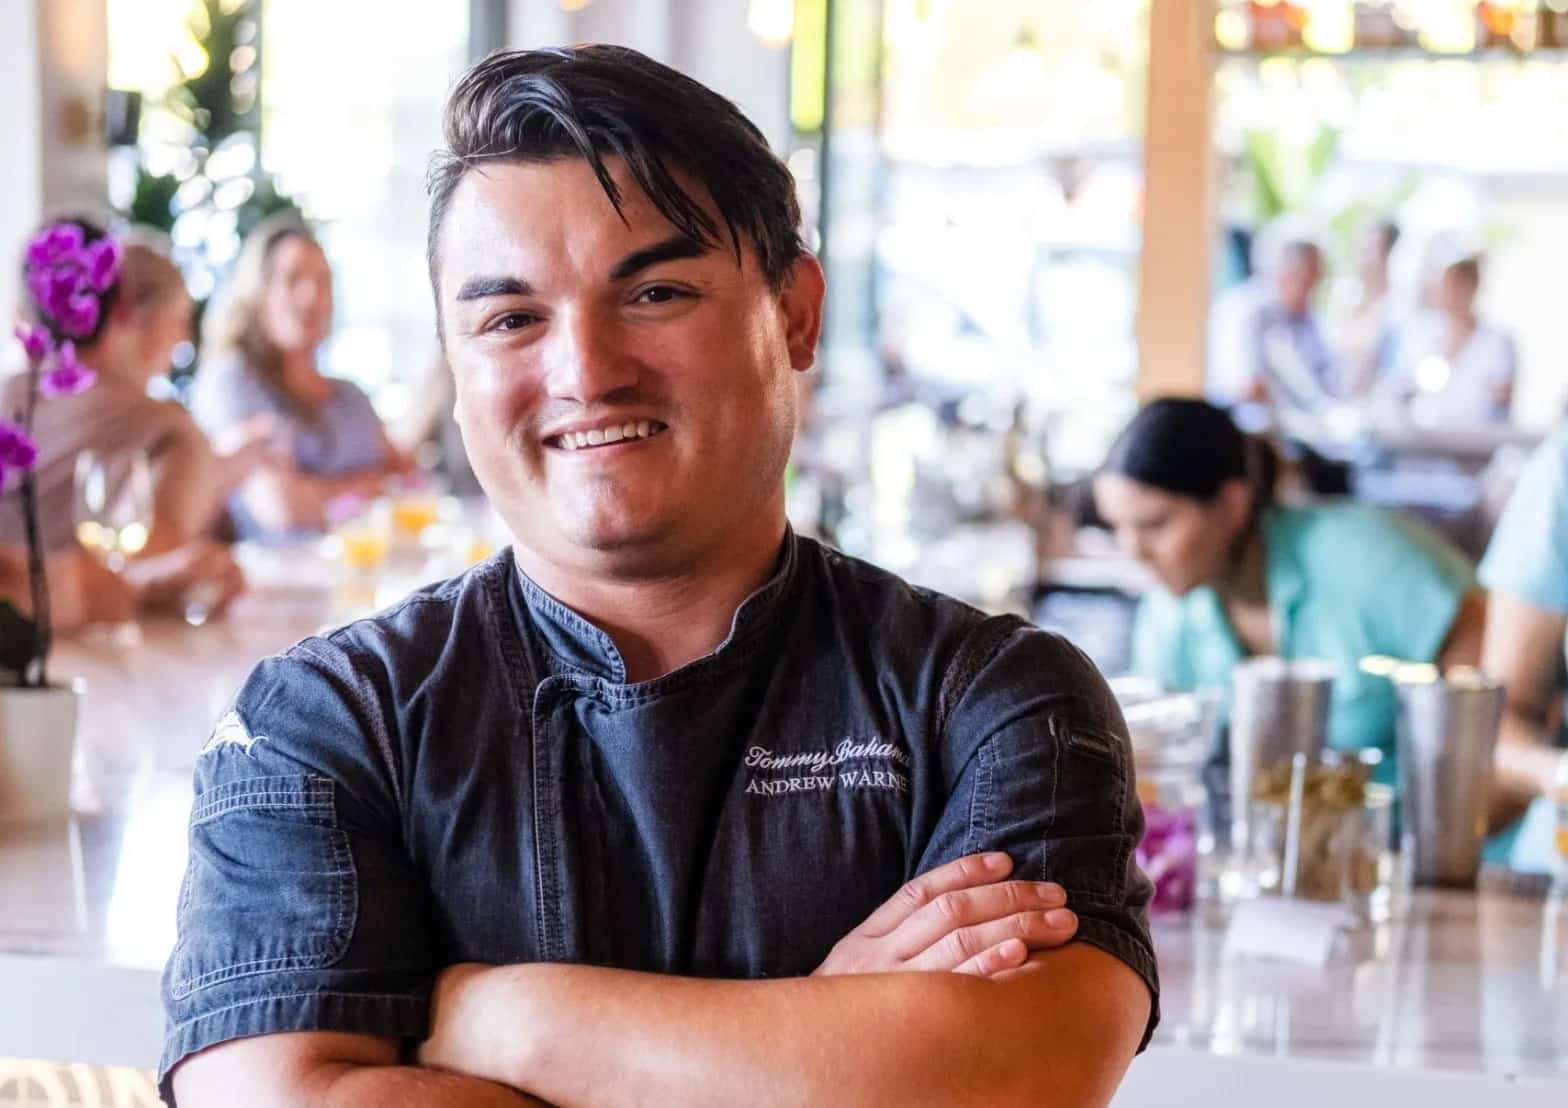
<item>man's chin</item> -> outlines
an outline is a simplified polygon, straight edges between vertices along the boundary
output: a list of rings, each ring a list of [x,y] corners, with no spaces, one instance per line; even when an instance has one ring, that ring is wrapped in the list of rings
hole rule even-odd
[[[674,530],[673,521],[650,515],[619,514],[609,517],[576,518],[570,521],[558,532],[565,542],[583,552],[604,555],[614,555],[656,549],[665,542]]]

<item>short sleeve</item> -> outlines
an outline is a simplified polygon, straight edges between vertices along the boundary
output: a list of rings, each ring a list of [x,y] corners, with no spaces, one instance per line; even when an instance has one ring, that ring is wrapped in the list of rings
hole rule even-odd
[[[1356,580],[1374,651],[1400,658],[1428,661],[1436,658],[1451,630],[1465,594],[1475,587],[1474,570],[1464,555],[1421,523],[1369,509],[1355,509],[1355,518],[1362,522],[1335,557],[1354,556],[1357,566],[1342,569],[1340,581]]]
[[[1552,612],[1568,612],[1568,435],[1558,434],[1542,444],[1528,462],[1501,516],[1480,568],[1480,579],[1487,588]]]
[[[400,846],[389,742],[355,686],[352,668],[324,642],[310,639],[289,654],[260,663],[198,757],[189,836],[189,859],[180,895],[176,944],[163,976],[162,994],[169,1025],[159,1075],[163,1096],[173,1104],[170,1072],[184,1057],[225,1040],[280,1032],[330,1030],[401,1039],[424,1035],[433,962],[423,920],[421,888]]]
[[[1017,878],[1061,883],[1079,920],[1078,939],[1107,951],[1135,971],[1151,991],[1151,1010],[1142,1045],[1146,1045],[1159,1017],[1159,983],[1147,915],[1152,886],[1136,865],[1134,850],[1143,832],[1143,814],[1135,791],[1130,743],[1122,716],[1107,685],[1086,656],[1059,637],[1030,627],[1012,632],[985,663],[946,721],[945,733],[956,782],[919,865],[920,873],[967,854],[998,849],[1012,855]]]

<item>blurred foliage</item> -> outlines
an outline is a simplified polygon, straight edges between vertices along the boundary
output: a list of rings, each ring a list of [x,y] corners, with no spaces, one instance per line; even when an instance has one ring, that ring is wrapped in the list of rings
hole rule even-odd
[[[238,244],[264,218],[280,211],[300,211],[259,165],[260,28],[257,0],[193,0],[187,29],[206,57],[206,65],[190,70],[173,58],[181,79],[158,98],[157,106],[184,125],[188,154],[172,172],[155,174],[147,169],[144,152],[139,152],[131,198],[121,213],[131,222],[169,233],[175,244],[175,258],[198,293],[197,322],[204,312],[208,296],[237,252]],[[194,371],[194,365],[176,366],[170,376],[178,383]]]
[[[1319,126],[1306,143],[1290,143],[1277,130],[1248,132],[1245,140],[1244,157],[1255,184],[1256,217],[1261,225],[1289,212],[1297,212],[1306,208],[1319,181],[1334,163],[1338,153],[1341,130],[1328,126]]]
[[[188,125],[192,168],[188,174],[151,174],[143,164],[138,166],[133,196],[123,213],[132,222],[170,232],[183,213],[204,208],[213,209],[222,175],[209,174],[209,160],[214,152],[237,139],[258,146],[260,70],[258,8],[256,0],[194,0],[188,28],[207,58],[207,64],[192,74],[175,62],[183,77],[160,101],[161,106]],[[241,238],[263,219],[278,211],[299,209],[274,183],[253,158],[244,173],[252,183],[247,196],[235,209],[237,232]],[[190,195],[201,198],[195,203],[183,202]]]
[[[257,14],[253,0],[197,0],[188,25],[193,38],[202,46],[209,63],[195,74],[187,74],[171,96],[169,106],[189,122],[201,142],[209,152],[235,133],[257,130],[257,106],[259,82]]]
[[[173,174],[152,175],[142,166],[138,166],[134,195],[128,207],[123,214],[134,224],[156,228],[167,233],[172,229],[175,215],[173,202],[180,185],[179,179]]]

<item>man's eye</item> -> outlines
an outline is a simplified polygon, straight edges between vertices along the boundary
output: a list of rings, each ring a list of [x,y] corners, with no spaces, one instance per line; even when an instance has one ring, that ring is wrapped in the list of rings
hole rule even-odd
[[[506,314],[494,320],[489,330],[510,331],[521,329],[534,321],[535,317],[527,313],[515,312]]]
[[[636,298],[638,302],[650,304],[665,304],[689,295],[682,290],[667,286],[660,286],[656,285],[647,288],[639,292]]]

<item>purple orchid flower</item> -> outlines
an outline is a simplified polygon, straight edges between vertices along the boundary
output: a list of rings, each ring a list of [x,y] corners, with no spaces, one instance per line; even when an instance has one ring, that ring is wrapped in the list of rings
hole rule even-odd
[[[81,255],[81,260],[85,266],[87,279],[94,290],[100,293],[108,291],[117,279],[124,251],[117,239],[106,237],[97,240],[85,248]]]
[[[69,298],[61,311],[52,313],[63,332],[76,337],[84,337],[90,335],[96,327],[99,319],[100,311],[99,301],[95,295],[86,292],[73,295]]]
[[[30,362],[39,362],[50,354],[54,348],[53,340],[47,329],[40,327],[30,327],[19,324],[15,329],[15,335],[22,344]]]
[[[40,391],[47,397],[73,396],[85,391],[93,385],[97,374],[77,359],[74,342],[67,340],[61,344],[56,366],[42,377],[39,382]]]
[[[30,270],[28,274],[29,288],[39,306],[58,323],[64,313],[68,311],[71,298],[91,290],[86,285],[82,271],[74,260],[52,268]]]
[[[74,256],[82,249],[84,237],[82,229],[73,223],[62,222],[50,226],[32,240],[29,244],[27,252],[27,267],[50,267],[67,258]]]
[[[0,471],[7,470],[26,471],[36,463],[38,452],[36,444],[21,426],[5,420],[0,420]]]

